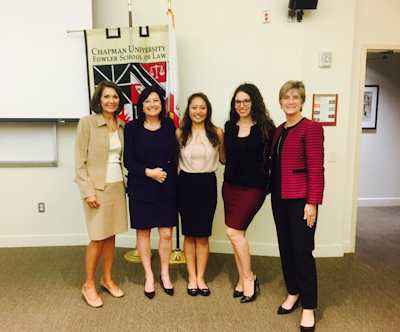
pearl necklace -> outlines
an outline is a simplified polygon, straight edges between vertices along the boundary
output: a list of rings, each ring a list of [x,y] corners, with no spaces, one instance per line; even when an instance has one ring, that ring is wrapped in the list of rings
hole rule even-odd
[[[156,130],[160,128],[161,126],[161,121],[159,122],[157,126],[153,126],[149,125],[145,120],[144,122],[144,126],[151,130]]]

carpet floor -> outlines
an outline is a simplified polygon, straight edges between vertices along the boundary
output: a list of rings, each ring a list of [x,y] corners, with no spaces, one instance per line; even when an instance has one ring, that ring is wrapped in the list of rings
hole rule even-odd
[[[149,301],[143,294],[144,273],[141,264],[130,264],[122,258],[129,249],[117,248],[114,266],[114,279],[125,293],[124,298],[116,299],[99,287],[98,291],[104,303],[103,307],[95,309],[88,306],[81,295],[81,290],[84,279],[84,261],[86,246],[66,247],[0,248],[0,331],[184,331],[298,331],[302,310],[298,309],[291,314],[282,316],[276,314],[277,309],[286,296],[279,258],[258,256],[252,256],[252,266],[260,281],[261,291],[254,303],[239,304],[240,299],[233,299],[232,292],[238,278],[233,254],[210,254],[206,277],[211,293],[209,297],[192,297],[186,294],[187,280],[186,266],[171,266],[170,274],[176,293],[172,298],[163,292],[160,284],[156,282],[156,297]],[[400,331],[400,207],[379,207],[375,208],[359,208],[357,227],[356,252],[340,258],[316,258],[319,287],[319,305],[316,311],[316,331],[359,331],[363,332],[388,331]],[[153,250],[152,266],[157,280],[160,271],[158,252]],[[100,265],[95,277],[98,283],[101,276]]]

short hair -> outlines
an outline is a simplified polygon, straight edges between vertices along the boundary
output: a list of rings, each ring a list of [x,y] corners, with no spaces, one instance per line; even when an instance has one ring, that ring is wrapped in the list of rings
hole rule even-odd
[[[279,92],[279,103],[288,90],[292,89],[296,89],[298,91],[303,102],[304,104],[306,98],[305,87],[304,83],[301,81],[288,80],[283,86],[282,86]]]
[[[146,116],[143,110],[143,103],[153,91],[154,92],[159,96],[162,109],[160,113],[159,114],[159,120],[160,120],[162,124],[167,117],[167,111],[162,91],[157,87],[155,86],[149,86],[144,89],[141,93],[138,99],[137,106],[137,114],[138,116],[137,121],[139,121],[139,123],[143,125],[144,122],[146,118]]]
[[[102,113],[102,109],[100,101],[104,88],[109,87],[109,88],[113,88],[115,90],[119,97],[119,105],[115,113],[119,114],[123,109],[124,107],[123,96],[121,88],[115,83],[110,81],[101,81],[96,88],[91,101],[90,106],[91,110],[95,113],[100,114]]]

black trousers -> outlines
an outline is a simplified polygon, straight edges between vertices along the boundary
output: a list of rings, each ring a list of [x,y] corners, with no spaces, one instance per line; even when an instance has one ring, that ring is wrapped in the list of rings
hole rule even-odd
[[[317,280],[315,260],[312,254],[314,247],[314,238],[316,223],[311,228],[307,226],[307,222],[303,219],[304,213],[304,209],[307,199],[282,199],[272,196],[272,208],[276,226],[280,253],[282,267],[285,283],[289,294],[294,295],[299,294],[303,309],[313,309],[317,307]]]

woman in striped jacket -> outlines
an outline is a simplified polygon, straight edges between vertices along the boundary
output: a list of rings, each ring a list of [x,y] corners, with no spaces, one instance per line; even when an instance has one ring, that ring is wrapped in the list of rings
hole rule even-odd
[[[272,206],[277,232],[283,273],[287,290],[289,295],[285,301],[278,309],[278,314],[288,314],[297,308],[299,300],[302,304],[303,310],[300,326],[300,331],[315,331],[315,319],[314,310],[317,306],[317,282],[315,262],[312,252],[314,248],[314,238],[317,215],[317,206],[322,203],[324,184],[324,168],[323,127],[318,123],[304,118],[301,113],[305,98],[305,85],[299,81],[288,81],[281,88],[279,94],[280,105],[286,116],[287,121],[278,127],[274,135],[271,148],[271,177],[270,186]]]

